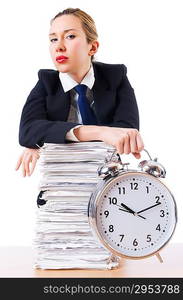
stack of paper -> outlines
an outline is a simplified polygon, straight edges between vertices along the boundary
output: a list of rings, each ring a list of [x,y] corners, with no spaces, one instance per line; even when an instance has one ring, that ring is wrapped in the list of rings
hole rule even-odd
[[[91,268],[110,269],[118,266],[120,260],[103,247],[93,235],[88,220],[88,204],[91,194],[99,180],[97,170],[113,153],[114,148],[102,142],[84,142],[80,143],[56,144],[44,144],[41,150],[40,165],[40,170],[42,174],[39,186],[41,193],[42,204],[37,210],[36,233],[35,240],[36,260],[35,267],[45,269]]]

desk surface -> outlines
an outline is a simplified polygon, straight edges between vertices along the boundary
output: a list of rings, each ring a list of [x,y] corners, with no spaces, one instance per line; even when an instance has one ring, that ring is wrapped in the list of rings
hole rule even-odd
[[[92,278],[101,277],[103,278],[108,277],[110,278],[115,277],[117,278],[128,277],[183,277],[183,244],[173,244],[169,243],[160,253],[162,257],[164,262],[161,264],[155,256],[140,260],[128,260],[122,259],[121,264],[119,268],[114,270],[84,270],[86,269],[78,270],[48,270],[34,269],[34,258],[33,249],[30,247],[0,247],[0,277],[47,277],[49,278],[54,277],[67,278],[71,277],[78,278]]]

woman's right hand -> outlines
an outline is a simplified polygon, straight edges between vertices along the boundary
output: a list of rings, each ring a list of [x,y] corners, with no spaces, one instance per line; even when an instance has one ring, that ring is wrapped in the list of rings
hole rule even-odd
[[[132,128],[128,128],[108,127],[103,127],[103,131],[102,129],[100,133],[101,138],[105,143],[113,145],[116,149],[116,151],[120,154],[128,154],[132,153],[138,160],[141,156],[140,153],[144,148],[144,144],[141,136],[139,131],[136,129]]]
[[[131,128],[110,127],[106,126],[83,125],[75,129],[74,128],[74,133],[76,137],[77,137],[79,141],[86,141],[99,140],[104,142],[115,147],[117,152],[120,154],[127,154],[132,153],[138,160],[141,156],[140,151],[144,150],[144,144],[141,136],[139,131],[137,129]]]
[[[23,177],[27,176],[31,176],[35,168],[37,161],[38,160],[40,156],[39,155],[39,149],[25,148],[23,152],[20,156],[17,162],[15,169],[17,171],[22,164],[22,175]],[[31,163],[31,168],[30,166]]]

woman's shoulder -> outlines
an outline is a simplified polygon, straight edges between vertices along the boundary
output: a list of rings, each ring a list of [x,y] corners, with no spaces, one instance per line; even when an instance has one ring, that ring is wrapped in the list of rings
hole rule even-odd
[[[127,69],[126,65],[122,64],[113,64],[105,63],[97,61],[93,61],[93,66],[96,68],[107,71],[109,70],[112,71],[117,71],[121,72],[122,71],[126,72],[127,70]]]
[[[59,76],[59,71],[52,69],[40,69],[38,72],[38,76],[40,77],[45,76]]]
[[[102,78],[106,80],[109,84],[110,85],[115,86],[119,84],[121,80],[122,79],[126,77],[127,71],[127,67],[123,64],[111,64],[95,61],[93,64],[94,72],[96,76],[96,78]]]
[[[48,92],[56,90],[54,89],[58,90],[57,89],[60,84],[59,73],[60,72],[52,69],[40,69],[38,72],[38,78],[41,83],[47,91]]]

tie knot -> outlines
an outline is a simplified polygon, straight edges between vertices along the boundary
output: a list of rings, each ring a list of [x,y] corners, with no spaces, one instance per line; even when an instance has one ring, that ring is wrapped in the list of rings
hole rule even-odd
[[[74,88],[75,91],[80,95],[86,95],[87,86],[83,84],[80,84],[75,87]]]

